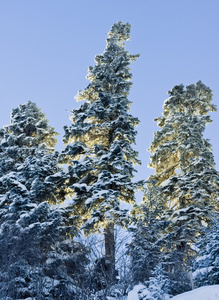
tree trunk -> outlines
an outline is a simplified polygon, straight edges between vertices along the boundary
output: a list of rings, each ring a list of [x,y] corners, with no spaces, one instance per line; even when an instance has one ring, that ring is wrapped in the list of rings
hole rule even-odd
[[[105,246],[105,259],[106,277],[107,285],[112,285],[116,280],[115,260],[115,243],[114,228],[114,224],[110,222],[104,230]]]

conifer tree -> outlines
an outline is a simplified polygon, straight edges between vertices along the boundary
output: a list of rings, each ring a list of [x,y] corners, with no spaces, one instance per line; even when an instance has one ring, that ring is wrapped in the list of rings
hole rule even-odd
[[[132,240],[129,246],[129,253],[131,261],[131,269],[133,282],[136,284],[143,282],[148,281],[153,274],[155,268],[159,261],[162,261],[162,253],[161,248],[166,244],[167,236],[162,234],[164,230],[168,224],[163,218],[163,214],[164,208],[161,196],[160,195],[160,188],[156,186],[154,181],[151,182],[147,182],[147,187],[144,192],[143,197],[143,201],[138,204],[134,206],[131,212],[132,216],[132,226],[130,226],[129,230],[132,234]]]
[[[54,128],[48,125],[48,121],[35,103],[29,102],[19,106],[18,108],[12,110],[10,125],[6,126],[0,130],[0,136],[1,140],[0,147],[0,194],[2,199],[0,205],[2,215],[6,209],[8,212],[8,207],[14,200],[18,201],[17,192],[21,195],[27,196],[27,194],[31,193],[32,197],[39,200],[39,195],[35,196],[38,193],[47,195],[52,203],[54,201],[53,188],[53,184],[43,182],[46,177],[57,172],[57,153],[53,153],[56,142]],[[43,177],[43,181],[39,180]],[[14,193],[16,197],[12,197]],[[52,167],[52,174],[51,171],[51,165]],[[35,169],[38,168],[39,172]],[[48,191],[50,188],[50,194]],[[48,200],[44,198],[43,200]]]
[[[52,207],[49,203],[55,204],[62,201],[64,196],[63,183],[65,179],[65,175],[58,165],[58,153],[54,151],[56,141],[54,128],[48,125],[48,121],[35,104],[30,101],[13,110],[11,116],[11,123],[0,131],[0,245],[0,269],[1,273],[0,280],[0,299],[25,299],[29,297],[33,299],[59,299],[61,293],[64,299],[73,299],[74,293],[71,289],[74,285],[74,279],[78,270],[82,271],[86,259],[83,247],[73,241],[69,241],[77,232],[69,213],[66,209]],[[81,256],[81,263],[77,260],[77,251]],[[75,255],[71,254],[74,248]]]
[[[149,280],[143,284],[139,284],[135,286],[133,290],[129,293],[128,298],[128,299],[149,300],[168,300],[170,299],[169,290],[169,280],[164,273],[163,269],[162,264],[159,263],[155,268],[152,274],[153,276],[149,278]]]
[[[164,271],[161,263],[155,267],[153,274],[152,278],[151,276],[148,282],[148,289],[149,295],[143,298],[142,300],[168,300],[171,298],[169,297],[170,283],[168,278],[164,273]]]
[[[129,246],[129,252],[131,263],[132,280],[134,284],[151,281],[151,284],[157,280],[153,275],[156,270],[156,268],[162,264],[163,268],[163,272],[169,281],[169,290],[173,296],[182,293],[191,289],[190,279],[186,270],[182,269],[181,256],[173,246],[175,246],[174,233],[167,230],[172,227],[172,221],[166,218],[166,204],[163,197],[161,195],[161,187],[157,186],[155,180],[150,182],[146,182],[147,186],[143,195],[143,201],[135,205],[132,210],[132,217],[133,223],[129,229],[132,233],[132,240]]]
[[[86,100],[79,108],[72,111],[71,118],[73,124],[65,128],[64,142],[68,144],[63,155],[63,162],[69,164],[70,185],[74,194],[74,211],[81,216],[82,228],[86,234],[98,232],[104,227],[106,264],[108,265],[107,276],[112,279],[115,275],[115,253],[114,224],[125,225],[127,212],[120,207],[120,202],[133,203],[135,186],[131,181],[134,169],[133,164],[139,163],[136,151],[132,148],[131,144],[135,143],[135,126],[140,122],[129,113],[131,103],[128,99],[128,94],[132,84],[130,80],[132,76],[128,65],[140,55],[130,55],[126,49],[124,42],[130,38],[130,24],[119,22],[113,25],[108,35],[106,47],[103,54],[95,57],[96,66],[89,68],[87,78],[90,82],[84,90],[78,92],[77,101]]]
[[[209,285],[219,284],[219,219],[217,218],[209,227],[205,229],[202,236],[201,236],[196,244],[198,251],[198,255],[193,264],[193,274],[195,286],[197,287]]]
[[[176,249],[180,253],[183,260],[182,264],[186,263],[185,259],[187,256],[187,264],[189,264],[188,258],[192,255],[191,251],[190,244],[195,242],[197,235],[201,232],[202,226],[202,222],[210,222],[212,210],[218,209],[219,181],[219,174],[215,169],[215,165],[210,142],[202,136],[207,124],[211,123],[211,119],[208,113],[216,110],[216,106],[212,104],[212,91],[200,81],[195,84],[188,86],[184,89],[183,85],[175,86],[169,93],[169,97],[164,103],[163,110],[163,116],[156,119],[160,128],[155,134],[149,150],[152,154],[149,166],[155,169],[155,174],[149,178],[154,179],[161,188],[161,195],[165,197],[166,213],[166,217],[172,221],[168,231],[172,232],[173,250]]]

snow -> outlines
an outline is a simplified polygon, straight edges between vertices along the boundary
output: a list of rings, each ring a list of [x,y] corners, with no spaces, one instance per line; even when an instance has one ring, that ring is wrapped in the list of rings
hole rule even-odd
[[[151,291],[145,287],[146,286],[140,284],[140,285],[135,286],[133,290],[128,293],[128,297],[127,300],[137,300],[141,299],[143,300],[152,299],[156,299]],[[169,300],[169,294],[168,296],[167,294],[163,296],[162,300]],[[160,297],[159,299],[161,299]]]
[[[173,300],[213,300],[219,300],[219,285],[213,285],[211,286],[207,286],[198,288],[193,290],[176,296],[170,299]],[[137,300],[138,298],[134,299],[132,300]]]
[[[139,291],[146,288],[145,287],[145,286],[140,284],[138,285],[136,285],[133,289],[133,290],[128,293],[128,299],[126,300],[137,300],[139,299],[138,294]]]
[[[207,286],[198,288],[193,290],[176,296],[170,299],[173,300],[219,300],[219,285],[213,285],[211,286]],[[144,289],[145,289],[145,286],[140,284],[138,285],[137,285],[128,293],[128,297],[127,300],[139,300],[139,292]]]
[[[10,180],[10,181],[13,185],[18,187],[20,190],[20,192],[25,192],[27,191],[26,186],[18,181],[19,180],[14,179],[14,172],[13,175],[11,175],[12,172],[8,174],[2,177],[5,178],[8,180]]]
[[[96,201],[96,199],[101,198],[99,199],[104,198],[105,198],[109,192],[108,190],[101,190],[103,191],[94,192],[94,196],[93,197],[89,197],[85,202],[85,205],[89,205]]]
[[[203,275],[209,273],[211,273],[209,272],[213,269],[212,265],[211,267],[205,267],[197,269],[196,271],[192,273],[194,278],[199,274],[201,273],[201,275]]]
[[[159,185],[162,187],[164,187],[170,184],[170,179],[168,179],[164,181]]]
[[[211,258],[210,254],[206,255],[203,255],[199,257],[196,258],[196,262],[205,261],[206,261],[206,260]],[[199,252],[199,249],[198,250]]]

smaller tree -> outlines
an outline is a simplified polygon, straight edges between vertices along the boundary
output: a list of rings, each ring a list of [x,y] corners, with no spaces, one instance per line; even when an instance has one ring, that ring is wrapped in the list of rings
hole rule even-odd
[[[131,260],[131,270],[133,278],[134,283],[142,282],[147,281],[151,277],[155,267],[162,258],[162,253],[161,248],[164,247],[165,241],[165,237],[163,234],[164,229],[167,225],[167,223],[162,216],[164,208],[162,199],[160,196],[160,191],[159,187],[155,185],[155,181],[150,181],[152,182],[147,182],[147,187],[144,193],[143,202],[137,205],[135,205],[131,213],[132,215],[133,226],[130,226],[129,230],[132,232],[132,240],[129,246],[129,253]]]
[[[170,283],[168,278],[165,274],[163,269],[162,264],[158,264],[155,268],[153,272],[153,277],[150,277],[148,284],[148,290],[150,293],[150,294],[141,300],[148,300],[168,300],[169,298]]]
[[[149,300],[168,300],[170,299],[169,292],[169,279],[165,275],[161,264],[159,263],[155,268],[152,274],[152,278],[151,276],[148,281],[144,283],[144,285],[140,284],[135,286],[133,290],[129,294],[128,299]]]
[[[199,239],[196,245],[198,250],[198,255],[194,262],[193,274],[195,285],[198,287],[202,286],[209,285],[219,284],[219,234],[218,236],[219,230],[219,220],[217,217],[217,221],[213,222],[212,226],[206,228],[205,232],[203,234]]]
[[[84,266],[87,261],[85,248],[71,240],[78,232],[74,223],[75,217],[71,217],[69,209],[51,205],[62,201],[64,196],[63,183],[66,179],[65,174],[58,165],[59,154],[54,151],[55,141],[54,137],[55,132],[39,109],[34,103],[28,102],[12,111],[11,124],[0,131],[0,215],[0,269],[1,273],[0,280],[0,298],[23,299],[30,297],[34,299],[60,299],[61,295],[63,299],[73,299],[77,293],[75,285],[79,283],[79,279],[84,270]]]

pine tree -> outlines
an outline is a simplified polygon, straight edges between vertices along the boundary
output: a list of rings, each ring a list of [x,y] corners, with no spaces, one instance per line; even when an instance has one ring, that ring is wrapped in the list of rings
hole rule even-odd
[[[59,154],[53,150],[56,142],[54,137],[56,133],[35,103],[29,102],[13,110],[11,116],[11,123],[0,131],[0,241],[1,245],[0,252],[0,269],[1,273],[0,284],[0,298],[4,299],[7,295],[9,299],[25,299],[29,297],[36,299],[59,299],[61,292],[64,299],[73,299],[74,293],[73,288],[77,270],[83,271],[83,266],[86,260],[84,249],[71,240],[77,233],[74,220],[70,218],[70,212],[63,208],[53,207],[48,203],[55,204],[63,200],[64,194],[63,183],[66,179],[65,174],[58,165]],[[81,254],[81,264],[77,259]],[[79,267],[71,269],[74,265]],[[71,254],[74,249],[75,255]]]
[[[219,219],[216,220],[218,221],[214,221],[211,226],[205,229],[205,231],[196,244],[198,251],[198,255],[193,264],[193,275],[195,284],[197,287],[209,285],[219,284],[219,227]]]
[[[202,222],[210,222],[212,210],[218,209],[219,181],[219,173],[214,169],[215,165],[211,147],[209,141],[203,137],[205,126],[211,122],[208,112],[216,111],[216,106],[212,104],[212,91],[200,81],[195,84],[188,86],[184,89],[183,85],[175,86],[169,93],[170,97],[164,102],[164,107],[163,116],[155,119],[161,129],[155,133],[153,142],[151,143],[150,150],[152,154],[149,166],[155,169],[155,174],[149,179],[156,179],[161,189],[161,195],[165,197],[166,207],[166,215],[167,219],[171,220],[169,230],[172,234],[172,250],[176,249],[178,253],[181,253],[182,263],[182,269],[186,265],[192,265],[189,259],[193,253],[190,245],[196,241],[197,235],[201,232],[202,226]]]
[[[135,141],[136,132],[134,128],[139,123],[138,119],[129,114],[129,108],[131,104],[127,97],[132,84],[130,80],[132,76],[129,69],[129,64],[137,59],[138,55],[130,55],[125,48],[124,41],[128,40],[130,36],[130,24],[118,22],[112,26],[107,39],[107,44],[104,53],[95,57],[96,66],[89,68],[87,78],[91,81],[83,91],[79,91],[77,97],[77,101],[86,100],[79,108],[72,111],[71,118],[73,124],[65,128],[65,136],[64,141],[68,144],[63,155],[63,162],[70,165],[69,169],[70,179],[69,183],[74,193],[74,211],[81,216],[82,228],[86,234],[100,232],[104,227],[105,245],[105,254],[106,264],[108,265],[107,276],[112,279],[115,277],[115,251],[114,228],[115,224],[124,225],[126,224],[127,213],[125,209],[121,209],[120,202],[133,203],[135,186],[132,182],[134,168],[133,164],[139,163],[137,157],[137,153],[131,146]]]

